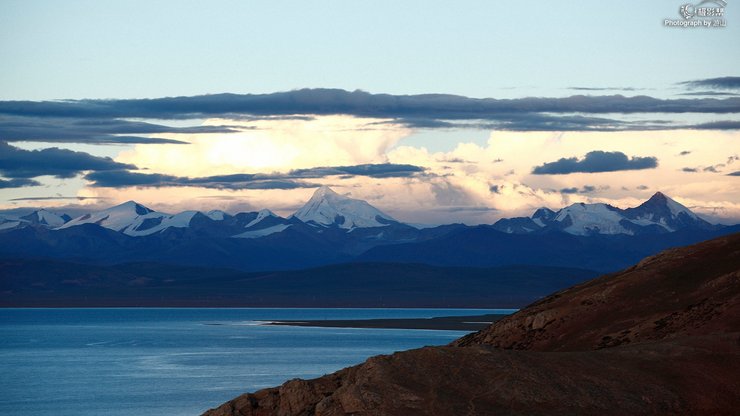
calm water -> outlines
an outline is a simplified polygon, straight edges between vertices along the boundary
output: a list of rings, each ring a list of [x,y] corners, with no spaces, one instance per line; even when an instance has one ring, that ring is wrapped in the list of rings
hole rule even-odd
[[[280,384],[294,377],[312,378],[361,362],[369,356],[424,346],[445,344],[466,333],[458,331],[312,328],[255,325],[256,320],[307,319],[352,319],[426,317],[493,313],[493,310],[426,309],[0,309],[0,415],[25,415],[48,414],[59,416],[114,415],[196,415],[244,392]]]

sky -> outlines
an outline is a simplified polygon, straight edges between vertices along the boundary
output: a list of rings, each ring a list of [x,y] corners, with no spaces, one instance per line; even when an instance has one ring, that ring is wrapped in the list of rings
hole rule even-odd
[[[314,1],[109,2],[89,1],[1,1],[0,5],[0,209],[9,212],[40,207],[76,213],[134,200],[161,211],[222,209],[235,212],[269,208],[286,217],[303,204],[320,184],[369,202],[399,220],[416,223],[490,223],[502,217],[528,215],[541,205],[556,209],[574,202],[604,202],[620,207],[634,206],[660,190],[713,222],[740,223],[740,72],[740,2],[727,0],[719,27],[668,27],[665,20],[714,22],[712,18],[679,16],[679,8],[687,1],[557,2]],[[721,2],[710,2],[699,7],[721,7]]]

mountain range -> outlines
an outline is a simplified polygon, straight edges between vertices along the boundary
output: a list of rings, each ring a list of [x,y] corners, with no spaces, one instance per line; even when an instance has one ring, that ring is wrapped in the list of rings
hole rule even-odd
[[[622,209],[603,204],[574,204],[556,211],[541,207],[530,217],[503,219],[491,225],[466,226],[461,223],[421,228],[399,222],[371,205],[322,187],[294,215],[284,218],[268,210],[231,214],[221,211],[186,211],[175,214],[160,213],[133,201],[73,218],[41,209],[21,217],[0,217],[0,275],[3,279],[2,305],[71,305],[203,305],[202,299],[212,299],[213,304],[237,306],[315,306],[330,305],[396,306],[451,306],[464,304],[464,299],[476,299],[476,288],[501,295],[481,298],[474,304],[481,307],[521,306],[565,285],[578,283],[599,273],[616,271],[666,248],[685,245],[736,232],[740,226],[712,225],[660,192],[637,207]],[[274,291],[288,281],[294,290]],[[417,293],[409,296],[394,296],[390,293]]]
[[[737,230],[737,226],[712,225],[663,193],[657,193],[638,207],[623,209],[604,204],[574,204],[556,211],[541,207],[530,217],[503,219],[491,225],[470,226],[453,224],[422,228],[400,222],[364,201],[337,194],[328,187],[320,187],[303,207],[287,218],[281,217],[268,210],[230,214],[220,211],[186,211],[175,214],[157,212],[133,201],[73,218],[42,209],[21,217],[0,217],[0,258],[40,258],[69,260],[95,264],[117,264],[131,262],[159,262],[167,264],[232,268],[247,271],[288,270],[354,261],[370,262],[421,263],[443,266],[504,266],[514,264],[585,268],[601,271],[613,271],[667,247],[700,241]]]

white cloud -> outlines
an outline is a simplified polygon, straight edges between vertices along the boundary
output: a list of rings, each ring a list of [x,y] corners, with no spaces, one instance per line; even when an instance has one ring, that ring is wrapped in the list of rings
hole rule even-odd
[[[207,134],[186,136],[191,145],[138,145],[121,153],[117,161],[136,164],[147,172],[196,177],[223,174],[285,172],[292,169],[372,163],[411,164],[427,168],[425,175],[411,178],[329,177],[310,181],[333,186],[336,191],[366,200],[400,220],[413,223],[491,223],[502,217],[529,215],[538,207],[545,206],[555,209],[574,202],[603,202],[622,207],[635,206],[659,190],[707,217],[740,220],[740,179],[724,175],[740,169],[740,162],[727,160],[740,153],[740,132],[722,131],[572,132],[491,132],[488,141],[481,144],[455,138],[445,148],[453,150],[434,152],[422,146],[405,145],[402,139],[414,133],[414,144],[425,133],[381,120],[339,116],[320,116],[309,120],[277,119],[251,121],[211,120],[205,124],[242,126],[244,131],[234,134]],[[197,188],[133,188],[117,189],[80,187],[77,196],[105,197],[111,203],[134,199],[163,211],[219,208],[234,212],[268,207],[282,215],[289,215],[310,197],[313,189],[273,190],[220,190]],[[533,167],[562,158],[581,157],[593,150],[622,152],[629,156],[653,156],[659,159],[658,168],[645,170],[561,175],[532,175]],[[686,173],[681,168],[714,166],[719,172]],[[594,192],[565,194],[558,191],[567,188],[582,189],[587,186],[595,187]],[[75,194],[66,187],[64,194]]]
[[[155,172],[181,176],[201,176],[238,173],[260,173],[321,166],[335,166],[385,162],[387,150],[411,132],[408,128],[393,124],[377,124],[382,120],[357,118],[349,116],[317,116],[309,120],[295,119],[273,119],[249,121],[217,120],[207,120],[204,125],[222,125],[239,126],[245,129],[238,133],[207,134],[191,135],[185,138],[191,145],[136,145],[133,150],[121,153],[118,159]],[[183,135],[171,135],[174,139],[183,140]]]

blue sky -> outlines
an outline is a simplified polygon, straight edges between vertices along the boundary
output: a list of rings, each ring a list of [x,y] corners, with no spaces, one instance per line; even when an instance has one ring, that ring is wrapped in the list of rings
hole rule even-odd
[[[731,0],[726,10],[728,26],[720,30],[697,30],[662,27],[663,18],[678,18],[679,0],[599,2],[578,0],[565,2],[541,1],[516,2],[468,1],[384,1],[362,2],[332,1],[153,1],[4,1],[0,7],[0,99],[122,98],[153,97],[215,93],[264,93],[310,87],[328,87],[396,94],[447,93],[478,97],[558,96],[571,94],[571,86],[648,88],[655,95],[669,94],[675,82],[731,75],[727,72],[740,66],[740,54],[735,44],[740,35],[740,10]]]
[[[62,211],[92,209],[134,199],[163,211],[218,208],[233,211],[269,208],[288,216],[321,184],[366,200],[403,221],[489,223],[503,216],[526,215],[541,205],[556,208],[575,202],[603,202],[623,207],[634,206],[660,189],[709,219],[726,222],[740,222],[740,48],[740,5],[728,0],[722,28],[665,28],[664,19],[680,19],[678,9],[686,0],[598,2],[386,1],[362,2],[334,1],[120,1],[1,1],[0,10],[0,211],[44,206]],[[590,166],[565,172],[552,166]]]

